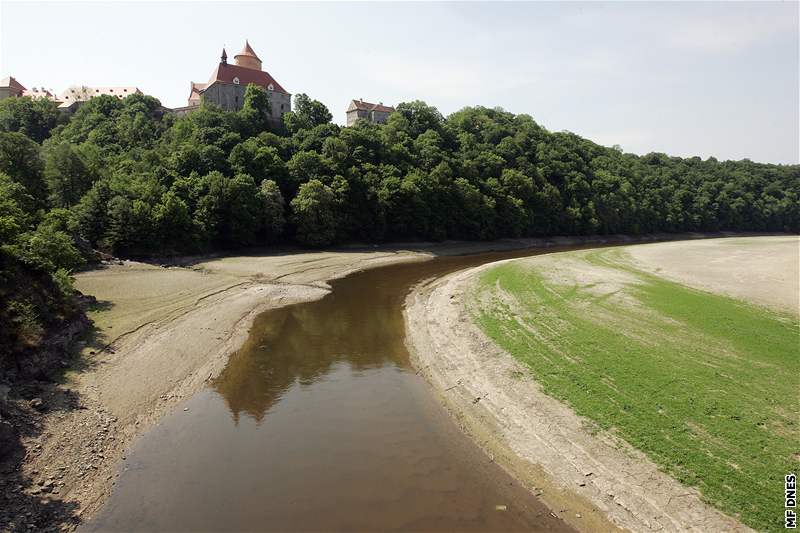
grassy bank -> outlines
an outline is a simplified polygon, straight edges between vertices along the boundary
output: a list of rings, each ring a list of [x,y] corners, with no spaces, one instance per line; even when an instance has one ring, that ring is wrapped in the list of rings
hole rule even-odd
[[[783,475],[797,469],[800,437],[796,399],[796,376],[800,375],[798,318],[724,296],[696,290],[637,269],[622,248],[595,251],[560,254],[557,260],[521,261],[502,264],[483,273],[472,297],[476,320],[486,334],[525,365],[548,394],[568,403],[577,413],[593,421],[597,429],[610,430],[640,450],[682,483],[697,487],[708,502],[759,530],[778,530],[783,528]]]

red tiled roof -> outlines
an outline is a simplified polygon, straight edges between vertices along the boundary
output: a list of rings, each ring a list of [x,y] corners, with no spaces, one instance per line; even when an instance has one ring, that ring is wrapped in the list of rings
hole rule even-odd
[[[367,102],[360,100],[352,100],[353,104],[355,105],[356,109],[366,111],[375,111],[391,113],[395,111],[394,107],[385,106],[381,104],[375,104]]]
[[[56,102],[61,102],[53,93],[48,90],[44,88],[37,88],[33,87],[35,88],[23,90],[22,96],[28,96],[34,98],[42,98]]]
[[[14,77],[9,76],[0,80],[0,86],[12,88],[19,91],[23,91],[28,90],[24,86],[19,83]]]
[[[249,44],[249,41],[246,40],[246,43],[244,48],[243,49],[237,56],[250,56],[260,60],[252,48]]]
[[[207,83],[199,83],[191,82],[191,86],[189,100],[198,100],[199,102],[200,97],[200,93],[207,87]]]
[[[235,65],[220,63],[205,86],[201,91],[215,82],[233,83],[234,78],[238,78],[241,85],[255,84],[267,89],[271,84],[274,91],[288,94],[276,80],[267,72],[239,66]],[[193,84],[195,86],[200,84]]]

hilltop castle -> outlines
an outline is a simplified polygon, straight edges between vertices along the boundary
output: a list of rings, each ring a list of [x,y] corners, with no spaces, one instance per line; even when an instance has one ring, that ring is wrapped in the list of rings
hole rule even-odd
[[[247,40],[242,51],[234,56],[234,64],[229,64],[226,50],[223,48],[219,63],[206,83],[190,82],[190,92],[186,106],[170,109],[162,109],[181,115],[197,110],[203,101],[213,104],[227,111],[237,111],[243,107],[246,88],[251,83],[261,87],[267,92],[271,106],[270,123],[273,128],[283,129],[283,114],[291,111],[291,96],[263,67],[262,61],[255,52]],[[73,86],[57,96],[54,92],[39,88],[27,89],[12,77],[0,78],[0,100],[5,98],[27,96],[34,98],[44,98],[54,101],[60,110],[66,112],[74,112],[81,104],[97,96],[111,96],[121,99],[132,94],[142,94],[141,90],[134,86],[101,87]],[[386,122],[390,114],[395,111],[394,107],[359,100],[351,100],[346,112],[348,127],[360,120],[380,124]]]
[[[241,53],[234,56],[234,64],[228,64],[227,59],[227,53],[223,47],[219,63],[207,83],[199,83],[191,82],[190,94],[188,100],[188,106],[180,110],[186,113],[200,105],[201,101],[212,103],[228,111],[235,111],[242,108],[244,101],[244,95],[247,85],[252,83],[264,88],[269,96],[272,110],[270,120],[277,124],[282,124],[282,115],[291,110],[291,95],[267,72],[262,69],[262,62],[247,41]]]

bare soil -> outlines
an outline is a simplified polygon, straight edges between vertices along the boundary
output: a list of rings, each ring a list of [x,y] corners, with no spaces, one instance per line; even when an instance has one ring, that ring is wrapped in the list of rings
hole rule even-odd
[[[693,287],[724,294],[778,310],[800,314],[800,236],[772,236],[729,239],[710,239],[701,241],[660,243],[637,246],[628,249],[638,266],[664,277]]]

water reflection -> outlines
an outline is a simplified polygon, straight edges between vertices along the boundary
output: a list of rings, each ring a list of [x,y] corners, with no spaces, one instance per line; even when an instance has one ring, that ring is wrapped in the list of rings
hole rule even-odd
[[[232,355],[225,370],[212,386],[225,398],[235,420],[244,412],[261,422],[265,414],[290,386],[296,383],[309,385],[328,373],[335,362],[346,361],[353,370],[367,370],[388,365],[408,369],[407,353],[403,344],[403,322],[400,304],[405,295],[404,288],[419,277],[420,271],[433,273],[444,265],[402,265],[358,273],[345,280],[333,281],[333,291],[321,300],[268,311],[258,317],[247,340],[240,350]]]
[[[124,472],[109,503],[89,529],[216,530],[567,530],[538,500],[524,490],[465,437],[429,393],[425,382],[414,373],[407,360],[401,304],[409,287],[418,280],[513,254],[488,254],[483,256],[442,258],[425,263],[393,266],[359,273],[332,283],[333,291],[323,299],[266,312],[257,318],[249,337],[208,391],[198,394],[187,402],[188,411],[178,410],[137,443],[128,461],[141,467]],[[508,511],[496,512],[496,504],[506,504]]]

